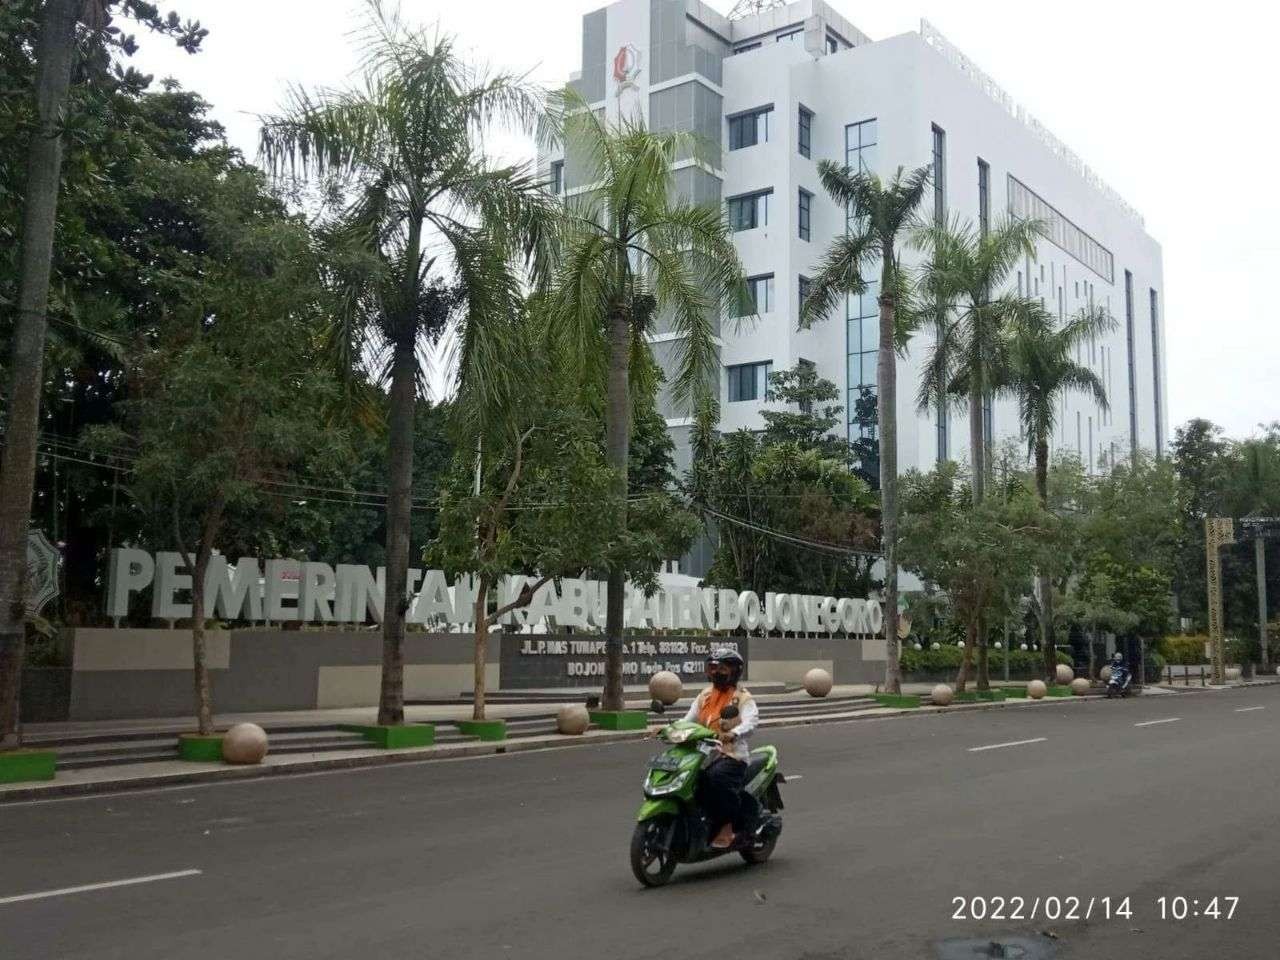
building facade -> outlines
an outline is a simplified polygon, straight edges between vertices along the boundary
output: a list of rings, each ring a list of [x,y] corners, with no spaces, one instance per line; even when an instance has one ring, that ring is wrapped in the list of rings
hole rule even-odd
[[[685,159],[675,167],[676,189],[693,201],[723,205],[754,297],[754,315],[721,318],[721,429],[761,429],[768,373],[808,362],[844,391],[849,439],[873,436],[874,425],[859,421],[858,402],[876,395],[876,286],[809,330],[797,328],[802,293],[831,239],[848,229],[847,212],[822,192],[818,162],[826,158],[887,177],[931,162],[935,173],[920,216],[959,216],[979,227],[1011,215],[1040,218],[1049,229],[1009,283],[1064,319],[1089,303],[1108,307],[1117,322],[1113,333],[1081,350],[1078,360],[1097,373],[1108,390],[1109,411],[1084,394],[1065,396],[1051,450],[1075,452],[1089,472],[1103,471],[1141,449],[1160,456],[1167,441],[1162,252],[1136,213],[1080,160],[926,22],[919,31],[874,42],[821,0],[804,0],[730,20],[697,0],[623,0],[583,16],[583,67],[570,83],[591,106],[611,119],[639,115],[655,130],[691,130],[714,146],[706,162]],[[922,332],[898,368],[899,467],[927,469],[941,459],[969,460],[967,411],[963,405],[920,413],[915,402],[931,335]],[[586,188],[570,157],[552,153],[540,161],[554,188],[567,194]],[[1016,404],[996,396],[987,415],[992,442],[1019,435]],[[688,467],[689,412],[662,398],[680,469]],[[660,360],[672,355],[672,335],[659,329],[652,337]],[[706,556],[687,560],[698,573]]]

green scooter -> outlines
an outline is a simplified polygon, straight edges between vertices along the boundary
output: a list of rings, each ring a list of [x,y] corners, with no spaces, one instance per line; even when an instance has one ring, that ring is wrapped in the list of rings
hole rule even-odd
[[[630,845],[630,863],[636,879],[647,888],[667,884],[678,863],[696,863],[736,851],[749,864],[763,864],[773,852],[782,829],[780,784],[786,782],[778,767],[777,750],[771,745],[751,751],[743,789],[744,819],[748,827],[737,835],[734,844],[724,850],[711,848],[710,822],[697,803],[697,789],[702,772],[717,752],[717,736],[712,730],[697,723],[680,720],[667,726],[658,734],[671,747],[651,759],[644,786],[645,801],[640,809]],[[732,720],[737,714],[737,707],[730,705],[722,714],[722,720]]]

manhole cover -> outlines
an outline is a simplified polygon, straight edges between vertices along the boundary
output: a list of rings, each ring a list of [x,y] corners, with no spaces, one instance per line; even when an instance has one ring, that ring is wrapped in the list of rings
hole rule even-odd
[[[990,960],[995,957],[1004,960],[1050,960],[1054,955],[1054,942],[1044,937],[1017,937],[1002,936],[993,938],[948,939],[938,944],[938,960]]]

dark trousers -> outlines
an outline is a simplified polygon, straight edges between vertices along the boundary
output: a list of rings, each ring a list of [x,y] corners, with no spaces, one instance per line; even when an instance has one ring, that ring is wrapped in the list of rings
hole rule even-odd
[[[715,759],[703,772],[701,787],[701,802],[710,819],[712,836],[727,822],[731,822],[736,833],[745,828],[742,819],[743,809],[741,799],[741,791],[745,783],[746,763],[731,757],[723,756]]]

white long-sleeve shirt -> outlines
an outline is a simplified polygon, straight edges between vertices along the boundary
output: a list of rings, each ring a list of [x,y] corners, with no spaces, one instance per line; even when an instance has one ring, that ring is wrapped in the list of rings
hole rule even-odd
[[[739,721],[733,729],[734,739],[728,743],[721,743],[720,747],[723,752],[746,763],[750,756],[749,736],[759,724],[759,709],[754,699],[748,695],[742,698],[739,703]],[[699,722],[699,709],[708,691],[706,689],[695,698],[683,719],[690,722]]]

